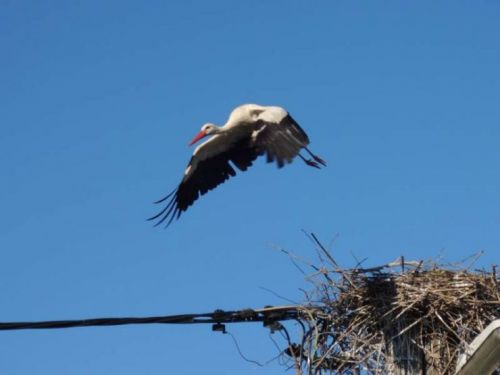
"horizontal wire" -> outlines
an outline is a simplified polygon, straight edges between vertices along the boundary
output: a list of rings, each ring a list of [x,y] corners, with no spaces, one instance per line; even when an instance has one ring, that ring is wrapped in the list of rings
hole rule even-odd
[[[168,316],[136,317],[100,318],[74,320],[61,320],[29,322],[0,322],[0,330],[42,329],[54,329],[80,327],[101,326],[109,326],[135,324],[213,324],[232,323],[255,322],[262,322],[266,325],[279,321],[294,319],[298,318],[298,312],[299,306],[278,306],[276,307],[268,307],[256,310],[251,309],[247,309],[235,311],[229,311],[217,310],[212,313],[190,314],[172,315]]]

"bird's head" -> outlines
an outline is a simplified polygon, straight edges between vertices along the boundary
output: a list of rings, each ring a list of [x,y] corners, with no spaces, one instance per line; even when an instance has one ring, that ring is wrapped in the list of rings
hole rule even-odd
[[[218,127],[213,124],[209,123],[202,125],[200,132],[193,138],[189,144],[189,146],[193,145],[194,144],[206,136],[212,135],[218,133],[219,129]]]

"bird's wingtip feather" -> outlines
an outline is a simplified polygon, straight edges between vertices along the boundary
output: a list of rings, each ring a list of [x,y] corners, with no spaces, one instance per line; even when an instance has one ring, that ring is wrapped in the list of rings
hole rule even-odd
[[[159,200],[155,201],[154,204],[158,204],[163,202],[169,198],[175,193],[176,193],[177,189],[177,188],[175,189],[164,197]]]

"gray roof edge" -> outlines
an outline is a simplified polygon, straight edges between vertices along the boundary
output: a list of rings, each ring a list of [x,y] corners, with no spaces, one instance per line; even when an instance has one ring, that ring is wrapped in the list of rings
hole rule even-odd
[[[466,352],[459,357],[457,366],[456,375],[472,375],[483,374],[487,375],[491,374],[494,370],[500,366],[500,319],[497,319],[489,324],[470,344]]]

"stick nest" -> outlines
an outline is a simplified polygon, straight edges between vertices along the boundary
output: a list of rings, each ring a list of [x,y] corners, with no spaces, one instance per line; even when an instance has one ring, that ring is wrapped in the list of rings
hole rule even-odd
[[[454,374],[458,357],[466,351],[468,344],[492,321],[500,317],[500,285],[494,266],[491,271],[471,270],[465,263],[444,266],[431,262],[407,262],[403,259],[383,266],[367,269],[341,269],[328,252],[318,242],[324,261],[323,267],[313,267],[318,271],[310,278],[314,285],[314,290],[307,294],[308,303],[302,311],[304,330],[301,343],[292,345],[287,353],[294,358],[297,373],[319,374],[323,373],[346,374],[358,374],[362,371],[369,374],[416,373],[439,374]]]

